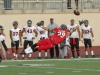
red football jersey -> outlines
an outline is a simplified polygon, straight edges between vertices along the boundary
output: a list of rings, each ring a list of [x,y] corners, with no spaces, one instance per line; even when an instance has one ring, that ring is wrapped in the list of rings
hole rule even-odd
[[[49,38],[53,39],[54,43],[58,44],[62,42],[62,41],[66,39],[66,36],[68,32],[68,30],[63,30],[59,28],[55,28],[53,29],[55,32],[55,34]]]

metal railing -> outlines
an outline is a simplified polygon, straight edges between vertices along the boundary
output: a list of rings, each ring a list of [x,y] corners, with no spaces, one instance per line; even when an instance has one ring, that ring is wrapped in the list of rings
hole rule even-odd
[[[53,9],[61,9],[61,10],[69,8],[67,6],[67,0],[0,0],[0,9],[3,10],[1,9],[8,10],[47,10],[50,9],[48,10]],[[100,9],[100,0],[79,0],[78,5],[79,3],[79,9]],[[75,4],[75,0],[71,0],[71,8],[74,9],[76,8]]]

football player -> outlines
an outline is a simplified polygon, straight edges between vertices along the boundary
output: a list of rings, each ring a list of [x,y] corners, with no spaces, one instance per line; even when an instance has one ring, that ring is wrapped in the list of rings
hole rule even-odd
[[[37,28],[36,26],[37,29],[39,41],[40,40],[47,38],[48,33],[47,35],[48,32],[42,28],[40,27],[43,26],[44,26],[44,21],[39,22],[37,24]],[[38,55],[38,59],[41,59],[41,51],[39,51]],[[45,50],[45,59],[47,59],[47,50]]]
[[[18,28],[18,22],[16,21],[15,20],[12,24],[13,26],[14,27],[10,29],[10,35],[11,43],[11,47],[13,55],[13,56],[12,60],[16,60],[18,56],[18,52],[19,44],[19,41],[21,45],[22,43],[22,41],[20,37],[21,30]]]
[[[67,37],[64,41],[60,43],[60,49],[61,57],[64,59],[69,58],[69,56],[67,52],[70,47],[70,43],[69,45],[70,41],[69,37]]]
[[[72,58],[75,58],[75,50],[74,50],[76,47],[77,57],[80,58],[79,47],[80,34],[80,29],[78,28],[69,36],[70,40],[71,50],[72,54]],[[67,27],[69,31],[74,28],[80,25],[76,24],[75,25],[74,19],[71,19],[70,24],[71,22],[71,24],[67,26]]]
[[[94,53],[92,49],[92,42],[90,41],[94,41],[94,36],[92,28],[89,24],[88,20],[85,20],[84,22],[84,26],[82,28],[82,36],[81,34],[82,40],[82,44],[84,41],[85,51],[86,57],[88,57],[88,45],[89,47],[89,48],[91,52],[92,57],[96,57],[94,55]],[[92,40],[91,38],[92,35]]]
[[[24,49],[26,49],[29,43],[29,46],[33,45],[33,36],[34,38],[33,33],[35,33],[35,37],[37,37],[38,33],[37,34],[36,27],[34,26],[32,26],[32,22],[33,21],[29,20],[27,21],[27,25],[23,27],[23,31],[22,29],[21,34],[22,36],[25,31],[25,37],[23,38],[24,40]],[[29,59],[31,59],[32,54],[29,54]],[[21,59],[24,59],[24,55],[23,54]],[[20,35],[20,37],[21,37],[21,36]]]
[[[8,51],[8,49],[4,41],[5,41],[5,36],[3,35],[3,30],[4,30],[3,26],[0,25],[0,47],[1,47],[3,54],[5,60],[6,59],[6,52],[5,52],[5,49]],[[2,61],[2,57],[0,52],[0,63]],[[6,48],[5,47],[6,47]],[[7,49],[6,48],[7,48]]]
[[[52,32],[56,33],[48,38],[44,39],[43,39],[31,46],[21,52],[20,54],[26,54],[30,53],[41,50],[46,50],[51,48],[57,45],[58,44],[59,44],[66,39],[66,38],[69,34],[73,32],[74,29],[75,31],[78,27],[78,26],[71,30],[70,31],[68,34],[67,26],[63,24],[59,27],[61,28],[55,28],[51,30],[45,27],[42,27],[42,28],[51,32]]]

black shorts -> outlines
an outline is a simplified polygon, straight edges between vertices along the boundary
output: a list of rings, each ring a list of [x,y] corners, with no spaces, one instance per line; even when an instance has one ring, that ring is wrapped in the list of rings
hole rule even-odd
[[[86,49],[89,45],[89,47],[92,47],[92,44],[91,39],[84,39],[84,44]]]
[[[28,44],[29,44],[29,46],[33,45],[33,41],[24,40],[24,49],[26,49]]]
[[[74,50],[75,47],[77,51],[78,49],[79,51],[79,39],[77,38],[75,38],[76,44],[73,44],[73,38],[70,38],[70,40],[71,50]]]
[[[19,40],[17,41],[11,42],[11,47],[16,47],[16,50],[18,50],[19,46]],[[14,45],[14,43],[15,43],[15,44]]]

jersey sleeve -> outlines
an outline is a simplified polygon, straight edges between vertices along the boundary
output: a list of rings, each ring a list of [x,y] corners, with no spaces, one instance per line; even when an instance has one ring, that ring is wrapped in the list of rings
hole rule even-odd
[[[57,28],[52,29],[55,31],[56,31],[59,29]]]
[[[12,27],[11,29],[8,30],[11,31],[12,31]]]

